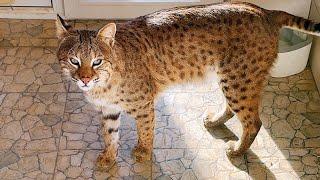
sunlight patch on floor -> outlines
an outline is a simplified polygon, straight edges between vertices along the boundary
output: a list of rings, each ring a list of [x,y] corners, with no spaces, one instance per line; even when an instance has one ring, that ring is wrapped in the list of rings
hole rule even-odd
[[[205,111],[209,109],[213,112],[221,111],[225,104],[225,100],[221,91],[217,85],[216,79],[212,75],[203,85],[199,84],[190,84],[173,87],[167,91],[160,97],[156,107],[158,119],[157,124],[157,133],[155,141],[155,157],[154,161],[156,169],[153,172],[153,178],[165,174],[170,175],[171,178],[179,177],[189,168],[193,170],[184,175],[187,176],[193,175],[199,178],[245,179],[258,178],[281,179],[285,177],[292,179],[299,179],[299,176],[291,166],[283,152],[279,149],[266,128],[262,127],[251,149],[246,155],[229,160],[225,153],[226,142],[230,140],[235,140],[241,137],[242,131],[241,125],[236,116],[227,122],[225,126],[214,129],[208,131],[203,125],[203,119],[205,115]],[[207,85],[212,84],[213,89]],[[193,93],[186,93],[188,91]]]

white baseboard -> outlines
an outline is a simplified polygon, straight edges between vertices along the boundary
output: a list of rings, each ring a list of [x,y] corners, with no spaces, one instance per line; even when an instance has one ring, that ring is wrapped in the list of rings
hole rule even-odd
[[[0,10],[0,18],[22,19],[55,19],[56,17],[56,13],[53,8],[37,7],[12,7],[14,8],[8,7],[1,7]]]

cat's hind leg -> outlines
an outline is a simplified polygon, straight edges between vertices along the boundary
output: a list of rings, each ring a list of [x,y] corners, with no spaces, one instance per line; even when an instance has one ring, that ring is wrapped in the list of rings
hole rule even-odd
[[[236,59],[226,60],[224,65],[219,65],[218,74],[221,79],[220,82],[223,92],[227,100],[227,104],[231,109],[237,116],[241,123],[243,131],[240,140],[236,142],[232,141],[228,142],[228,146],[227,153],[230,156],[238,156],[244,154],[251,145],[261,127],[261,123],[258,111],[261,91],[262,91],[269,67],[269,64],[262,62],[254,57],[237,57]],[[256,64],[249,64],[252,60]]]
[[[263,83],[265,79],[265,75],[258,76],[254,79],[253,77],[247,77],[243,79],[233,80],[227,75],[226,77],[229,79],[227,83],[224,84],[224,93],[226,97],[228,105],[235,114],[241,123],[243,131],[240,140],[236,142],[232,141],[228,142],[228,146],[227,153],[228,156],[238,156],[244,154],[246,151],[250,147],[259,131],[262,124],[259,117],[259,110],[260,95],[263,87]],[[244,82],[241,85],[241,81]]]
[[[257,106],[255,107],[248,107],[248,109],[237,113],[237,116],[241,123],[243,131],[241,138],[239,141],[229,141],[227,144],[227,155],[232,157],[233,156],[237,156],[241,155],[246,152],[249,147],[250,149],[250,147],[259,131],[262,124],[260,120],[258,111],[258,107]]]
[[[242,79],[234,80],[229,75],[224,76],[228,79],[228,82],[223,85],[224,89],[224,93],[226,97],[227,102],[231,109],[237,116],[241,123],[243,131],[240,140],[236,142],[232,141],[228,142],[228,146],[227,153],[230,156],[238,156],[244,154],[249,147],[250,147],[259,131],[262,124],[259,117],[259,113],[258,108],[259,108],[260,96],[263,86],[263,82],[265,79],[265,75],[258,76],[254,79],[253,77],[247,77]],[[241,81],[244,82],[241,85]]]

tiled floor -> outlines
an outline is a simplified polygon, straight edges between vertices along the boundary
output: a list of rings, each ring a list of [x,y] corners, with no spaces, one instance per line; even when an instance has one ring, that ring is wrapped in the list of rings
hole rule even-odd
[[[137,163],[131,158],[130,152],[136,142],[136,132],[133,119],[124,114],[122,115],[121,136],[121,143],[117,165],[108,172],[100,172],[95,169],[95,159],[103,146],[99,130],[99,115],[90,105],[86,103],[80,91],[74,86],[64,82],[60,74],[60,69],[55,56],[55,50],[57,43],[53,21],[43,20],[4,20],[0,21],[0,179],[185,179],[320,179],[320,99],[311,73],[309,69],[297,75],[286,78],[271,78],[264,92],[260,116],[263,122],[263,126],[249,152],[244,156],[233,159],[226,158],[224,147],[227,140],[239,138],[241,132],[241,125],[235,117],[223,126],[208,132],[203,126],[202,119],[207,108],[215,112],[219,111],[224,103],[224,99],[219,89],[214,76],[210,76],[206,82],[200,84],[184,85],[173,87],[164,92],[157,102],[156,107],[156,124],[153,162]],[[71,23],[78,27],[100,28],[104,21],[79,21]]]

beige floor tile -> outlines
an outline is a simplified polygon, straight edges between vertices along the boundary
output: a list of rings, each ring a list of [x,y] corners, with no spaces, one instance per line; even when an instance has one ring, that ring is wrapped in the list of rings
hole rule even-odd
[[[64,107],[66,100],[66,93],[6,93],[1,94],[0,103],[0,155],[0,175],[1,179],[8,179],[31,178],[49,179],[53,177],[56,159],[58,152],[59,137],[61,136],[61,129],[62,119],[60,115],[64,113]]]
[[[0,92],[6,93],[11,92],[66,92],[65,86],[62,80],[61,72],[60,67],[56,58],[55,51],[56,50],[48,48],[24,47],[20,47],[16,48],[4,48],[4,53],[7,55],[1,59],[0,68],[0,79],[2,83],[0,85]]]

